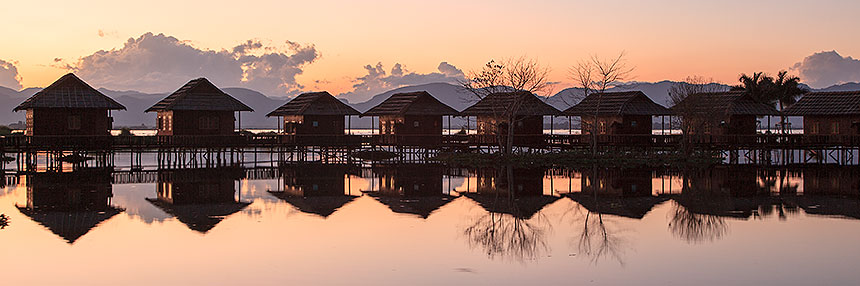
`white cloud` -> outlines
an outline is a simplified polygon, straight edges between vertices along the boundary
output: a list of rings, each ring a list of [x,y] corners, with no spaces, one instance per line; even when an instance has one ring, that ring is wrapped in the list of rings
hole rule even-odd
[[[265,44],[258,40],[249,40],[235,47],[218,51],[197,48],[185,41],[162,34],[147,33],[137,38],[129,38],[122,48],[107,51],[102,50],[81,58],[74,63],[65,65],[93,86],[121,90],[135,90],[145,92],[166,92],[175,90],[189,80],[199,77],[206,77],[221,87],[244,87],[256,90],[271,96],[281,96],[298,92],[304,87],[296,82],[296,76],[302,73],[304,66],[313,62],[319,58],[320,54],[313,45],[303,45],[287,41],[282,48]]]
[[[814,88],[824,88],[832,85],[850,82],[860,82],[860,60],[849,57],[843,57],[835,51],[824,51],[816,53],[805,58],[800,62],[796,63],[791,69],[793,72],[797,73],[803,82]]]
[[[17,68],[13,62],[8,62],[0,59],[0,86],[11,88],[19,91],[22,87],[21,82],[22,78],[18,73]]]
[[[389,73],[386,72],[382,63],[378,63],[374,66],[370,65],[365,65],[366,75],[359,77],[354,80],[353,91],[340,94],[339,97],[346,98],[353,102],[362,102],[377,94],[394,89],[405,86],[442,82],[453,83],[465,78],[463,71],[452,65],[446,62],[441,62],[437,68],[438,71],[429,73],[417,73],[409,71],[402,65],[397,63],[392,67]]]

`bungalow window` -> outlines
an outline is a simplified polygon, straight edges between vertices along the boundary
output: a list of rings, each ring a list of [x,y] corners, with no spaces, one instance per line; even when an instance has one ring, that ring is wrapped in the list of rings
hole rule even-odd
[[[831,127],[831,134],[839,134],[839,122],[832,122]]]
[[[312,125],[313,127],[317,127],[319,126],[319,122],[317,121],[312,121]]]
[[[217,117],[213,117],[206,116],[198,118],[198,128],[202,130],[211,130],[218,129],[219,125],[219,118]]]
[[[630,126],[635,128],[635,126],[636,128],[638,124],[637,121],[634,120],[630,122]]]
[[[157,129],[162,130],[164,127],[163,121],[163,117],[162,116],[158,116],[157,121]]]
[[[414,121],[413,124],[414,127],[417,128],[419,127],[419,121]]]
[[[598,125],[598,133],[601,134],[605,134],[607,131],[607,126],[605,121],[600,121]]]
[[[68,129],[71,130],[80,130],[81,128],[81,120],[80,116],[76,115],[71,115],[73,116],[68,116]]]

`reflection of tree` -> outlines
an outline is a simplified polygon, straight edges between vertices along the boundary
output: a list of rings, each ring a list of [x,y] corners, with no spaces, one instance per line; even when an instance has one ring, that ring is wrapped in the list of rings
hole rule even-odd
[[[720,239],[728,233],[728,225],[723,218],[715,215],[703,214],[699,214],[692,212],[679,204],[675,203],[671,212],[672,216],[670,220],[669,227],[670,232],[676,237],[690,243],[711,242]]]
[[[9,217],[4,214],[0,214],[0,229],[5,229],[9,224]]]
[[[534,260],[549,251],[546,236],[549,226],[543,223],[547,220],[537,217],[527,220],[514,215],[492,212],[487,212],[475,218],[463,232],[467,238],[471,248],[481,247],[491,259],[499,258],[522,261]]]
[[[621,231],[611,225],[611,221],[607,220],[600,211],[591,211],[586,209],[582,222],[582,231],[579,236],[577,247],[578,253],[583,253],[590,258],[592,263],[597,264],[602,258],[610,258],[622,265],[624,264],[622,257],[623,255],[624,245],[628,242],[620,235]]]

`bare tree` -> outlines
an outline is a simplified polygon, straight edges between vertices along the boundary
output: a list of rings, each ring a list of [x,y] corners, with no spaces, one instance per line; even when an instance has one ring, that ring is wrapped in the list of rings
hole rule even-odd
[[[599,127],[598,118],[602,101],[602,96],[607,90],[620,84],[624,81],[628,80],[633,71],[633,68],[628,67],[624,59],[625,53],[621,52],[617,57],[609,59],[603,59],[597,56],[593,56],[588,60],[579,62],[578,64],[570,69],[572,76],[579,88],[582,88],[582,99],[594,94],[597,96],[597,106],[589,120],[581,120],[583,130],[590,130],[592,142],[592,155],[597,157],[598,143],[597,136]]]
[[[713,215],[703,214],[697,214],[675,202],[668,227],[671,233],[678,238],[692,244],[704,242],[712,242],[720,239],[728,233],[728,223],[721,217]]]
[[[684,136],[683,145],[685,152],[689,151],[689,143],[690,136],[697,132],[701,132],[708,126],[717,126],[719,117],[714,115],[714,110],[709,110],[705,107],[713,106],[706,101],[715,99],[715,97],[702,96],[696,99],[696,103],[689,102],[682,104],[689,96],[698,94],[699,95],[723,91],[726,89],[715,82],[713,79],[700,76],[688,76],[681,82],[674,83],[668,90],[669,97],[668,103],[673,109],[674,113],[681,118],[675,118],[677,125],[681,127],[682,136]]]
[[[505,92],[526,92],[546,98],[551,91],[548,81],[549,68],[540,64],[536,60],[520,57],[497,62],[491,59],[480,71],[469,72],[466,80],[461,82],[461,86],[472,95],[476,102],[490,95]],[[512,153],[514,138],[514,127],[517,120],[517,116],[524,102],[523,97],[516,97],[499,106],[493,105],[493,116],[500,121],[493,129],[498,144],[502,153],[508,154]],[[501,132],[503,127],[506,132]]]

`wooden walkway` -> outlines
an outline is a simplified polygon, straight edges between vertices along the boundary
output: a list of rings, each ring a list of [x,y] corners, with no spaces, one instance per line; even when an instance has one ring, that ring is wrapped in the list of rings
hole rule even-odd
[[[440,141],[405,145],[396,142],[416,142],[404,136],[356,135],[329,136],[261,135],[240,136],[38,136],[34,137],[22,136],[12,136],[0,137],[0,151],[8,153],[35,151],[112,151],[175,148],[192,148],[196,149],[219,148],[223,149],[236,148],[288,148],[311,147],[346,148],[354,149],[377,146],[404,146],[431,149],[446,149],[496,146],[497,137],[482,135],[442,135]],[[798,135],[760,135],[686,136],[677,135],[598,135],[597,140],[599,146],[664,149],[680,148],[685,141],[691,148],[711,150],[742,149],[807,149],[837,147],[860,148],[860,136]],[[556,148],[568,149],[589,148],[592,144],[592,137],[587,135],[541,135],[539,136],[516,136],[514,142],[517,146],[541,149]]]

